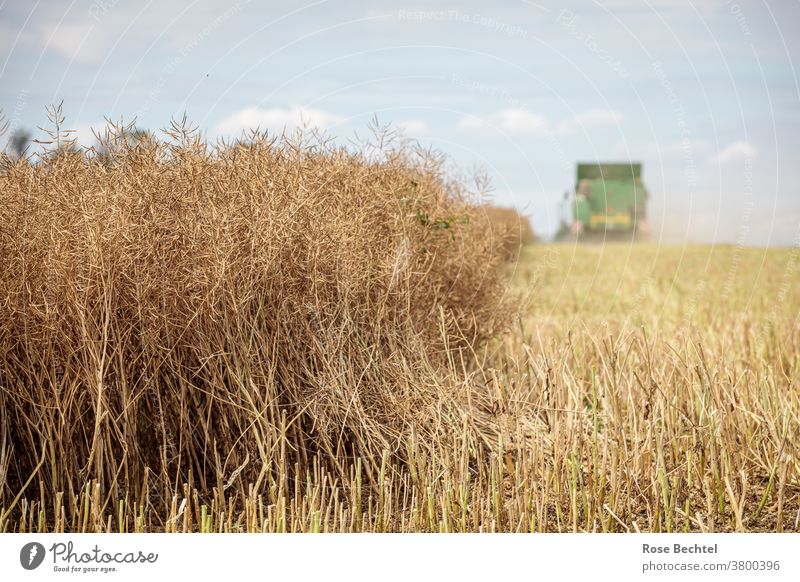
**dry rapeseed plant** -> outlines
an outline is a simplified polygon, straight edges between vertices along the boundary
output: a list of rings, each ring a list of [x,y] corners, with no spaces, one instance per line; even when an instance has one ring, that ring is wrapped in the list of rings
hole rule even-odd
[[[515,261],[521,250],[535,242],[536,238],[528,218],[515,209],[487,204],[484,209],[496,235],[502,242],[501,249],[506,260]]]
[[[277,140],[255,133],[243,144],[209,146],[184,123],[174,123],[165,140],[128,140],[125,128],[110,126],[98,150],[86,153],[59,143],[37,161],[4,159],[0,190],[0,411],[2,418],[2,489],[0,499],[6,521],[19,515],[20,497],[47,500],[61,493],[74,500],[89,481],[99,484],[105,509],[123,498],[165,513],[173,496],[188,484],[204,498],[278,488],[284,495],[315,463],[341,481],[348,479],[353,459],[360,459],[367,485],[377,488],[383,452],[406,463],[408,439],[415,433],[423,450],[443,430],[441,417],[458,404],[454,395],[441,392],[436,373],[457,351],[476,348],[495,332],[503,317],[497,248],[484,217],[462,183],[448,180],[437,157],[401,144],[369,157],[299,135]]]

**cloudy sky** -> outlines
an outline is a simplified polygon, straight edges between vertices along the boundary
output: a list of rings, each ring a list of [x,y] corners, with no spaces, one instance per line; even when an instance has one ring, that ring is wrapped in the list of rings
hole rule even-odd
[[[384,1],[249,2],[92,0],[36,1],[0,0],[0,105],[14,128],[44,125],[46,105],[63,100],[68,124],[91,143],[90,127],[102,125],[104,117],[137,119],[139,127],[159,128],[184,111],[211,136],[236,136],[245,128],[259,126],[278,131],[304,121],[345,139],[364,132],[372,118],[404,128],[407,135],[446,152],[461,168],[483,167],[492,177],[495,203],[515,206],[530,216],[539,233],[549,234],[557,227],[563,192],[573,186],[576,160],[641,160],[650,194],[649,214],[662,240],[779,245],[800,244],[800,45],[798,0],[751,1],[737,0],[615,0],[600,2],[501,1],[420,2]]]

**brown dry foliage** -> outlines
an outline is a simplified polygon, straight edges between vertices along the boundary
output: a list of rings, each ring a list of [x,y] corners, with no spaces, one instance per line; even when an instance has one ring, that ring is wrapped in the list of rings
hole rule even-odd
[[[166,513],[172,496],[187,484],[209,498],[212,491],[246,495],[246,488],[288,487],[317,463],[345,481],[356,457],[363,461],[366,479],[375,483],[384,450],[402,462],[409,434],[427,437],[443,430],[440,415],[455,403],[434,380],[437,368],[461,349],[473,349],[493,334],[504,319],[498,250],[489,224],[462,182],[448,180],[440,158],[402,144],[367,155],[300,135],[276,140],[257,133],[246,143],[210,146],[185,126],[174,125],[165,141],[149,139],[129,145],[117,127],[106,136],[102,155],[63,149],[38,161],[4,159],[0,187],[0,404],[2,454],[0,507],[13,508],[17,495],[45,500],[63,491],[72,500],[91,479],[102,487],[103,500],[129,499]]]
[[[501,242],[501,250],[504,257],[508,260],[512,260],[518,257],[521,249],[525,246],[536,242],[536,237],[528,218],[513,208],[503,207],[492,205],[484,205],[484,210],[489,221],[493,232]]]

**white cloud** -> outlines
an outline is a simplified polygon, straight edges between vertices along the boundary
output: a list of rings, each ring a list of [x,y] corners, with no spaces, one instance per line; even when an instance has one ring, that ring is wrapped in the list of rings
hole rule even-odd
[[[486,133],[496,129],[506,133],[518,135],[545,135],[550,132],[549,123],[546,116],[534,113],[522,108],[511,108],[498,111],[486,116],[467,115],[458,122],[458,128],[466,131],[478,133]]]
[[[719,152],[713,159],[721,163],[750,158],[754,157],[758,154],[758,150],[753,145],[746,141],[740,140],[729,145]]]
[[[18,32],[16,29],[7,23],[0,20],[0,50],[4,53],[10,52],[13,45],[16,39]]]
[[[467,115],[458,122],[458,128],[462,130],[477,133],[490,133],[497,130],[514,135],[539,136],[556,134],[561,135],[571,134],[590,127],[599,127],[619,124],[622,118],[621,114],[610,110],[596,108],[575,114],[572,118],[563,120],[553,125],[545,114],[534,113],[523,108],[510,108],[495,112],[485,116]]]
[[[97,34],[92,35],[94,24],[85,23],[77,24],[61,24],[43,28],[40,33],[41,38],[48,48],[60,53],[69,59],[84,64],[98,63],[106,55],[105,40],[100,38]]]
[[[343,117],[318,109],[295,106],[287,108],[261,108],[252,106],[241,110],[225,118],[215,126],[216,133],[226,135],[237,135],[244,131],[258,128],[280,132],[286,129],[302,127],[325,129],[345,122]]]
[[[408,135],[413,137],[418,136],[422,136],[430,134],[431,130],[427,123],[422,120],[416,119],[410,119],[397,122],[397,126],[401,129]]]
[[[558,124],[556,133],[563,134],[573,133],[585,128],[594,127],[599,127],[613,125],[618,125],[622,119],[622,114],[606,109],[595,108],[575,115],[570,119],[562,121]]]
[[[107,52],[108,44],[99,32],[94,29],[94,24],[89,23],[73,24],[47,22],[34,22],[26,28],[20,30],[21,25],[15,26],[7,22],[0,20],[0,52],[9,53],[11,58],[15,57],[14,53],[23,53],[27,52],[38,56],[43,51],[52,51],[65,57],[70,61],[76,61],[84,64],[99,62]]]

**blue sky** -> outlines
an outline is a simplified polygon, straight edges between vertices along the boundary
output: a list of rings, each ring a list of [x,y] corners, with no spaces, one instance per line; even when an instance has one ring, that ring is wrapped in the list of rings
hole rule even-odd
[[[557,227],[562,194],[574,184],[574,164],[580,160],[641,160],[651,196],[648,209],[654,229],[663,240],[774,245],[800,244],[800,49],[798,1],[657,0],[594,2],[385,2],[318,1],[314,3],[102,0],[62,2],[0,2],[0,105],[14,128],[44,125],[46,105],[63,100],[68,125],[90,144],[90,127],[102,125],[104,116],[137,120],[141,127],[159,128],[184,111],[211,136],[237,134],[245,127],[258,125],[278,131],[305,120],[345,139],[364,132],[372,117],[404,128],[408,135],[445,152],[462,168],[483,167],[493,179],[495,203],[515,206],[531,217],[536,230],[546,235]]]

